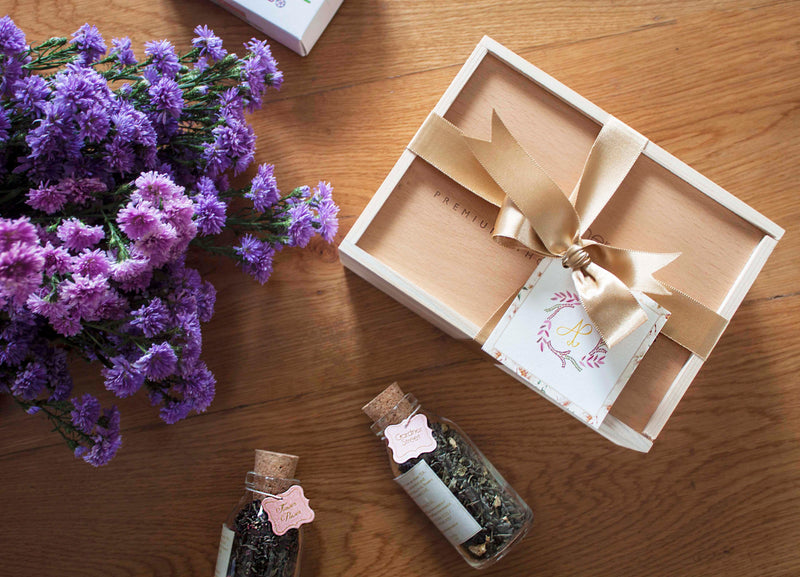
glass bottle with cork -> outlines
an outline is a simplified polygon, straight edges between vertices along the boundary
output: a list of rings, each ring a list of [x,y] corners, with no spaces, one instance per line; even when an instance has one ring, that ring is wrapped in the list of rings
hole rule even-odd
[[[244,494],[222,527],[222,533],[214,577],[298,577],[300,570],[300,557],[302,545],[302,524],[312,521],[314,517],[299,481],[293,478],[299,457],[293,455],[260,450],[256,450],[254,470],[246,474]]]
[[[372,431],[386,442],[390,465],[396,480],[472,567],[481,568],[489,566],[506,554],[512,545],[522,539],[532,523],[533,515],[529,507],[509,485],[463,431],[453,422],[423,409],[413,395],[405,394],[395,382],[361,409],[373,420]]]

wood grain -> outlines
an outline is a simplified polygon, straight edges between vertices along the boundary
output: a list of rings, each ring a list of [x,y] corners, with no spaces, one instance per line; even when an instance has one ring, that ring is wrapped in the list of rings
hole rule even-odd
[[[196,263],[219,291],[216,317],[204,329],[204,357],[219,380],[217,397],[208,412],[165,426],[143,398],[122,400],[124,446],[110,466],[95,470],[72,458],[43,420],[20,413],[6,398],[0,398],[0,484],[3,488],[2,575],[211,575],[221,522],[238,498],[254,447],[300,454],[299,472],[318,517],[307,533],[303,575],[342,577],[381,575],[460,576],[472,572],[391,480],[385,453],[359,408],[394,378],[428,407],[459,422],[532,507],[536,516],[532,532],[508,557],[483,575],[606,576],[792,576],[800,574],[800,351],[795,324],[800,315],[798,156],[800,149],[800,3],[775,1],[609,2],[347,0],[309,57],[302,59],[280,46],[273,46],[288,81],[253,120],[259,139],[258,162],[274,162],[284,188],[325,178],[334,182],[345,234],[483,33],[491,36],[618,117],[788,230],[731,325],[647,456],[613,446],[491,366],[474,346],[453,340],[340,266],[335,249],[315,242],[306,251],[284,251],[273,278],[262,288],[225,262],[204,257]],[[209,23],[232,47],[257,33],[210,2],[182,0],[110,0],[102,5],[90,0],[16,0],[2,5],[33,41],[55,34],[67,35],[89,20],[108,37],[131,35],[135,44],[163,36],[186,48],[196,24]],[[93,368],[74,366],[78,391],[98,384]]]

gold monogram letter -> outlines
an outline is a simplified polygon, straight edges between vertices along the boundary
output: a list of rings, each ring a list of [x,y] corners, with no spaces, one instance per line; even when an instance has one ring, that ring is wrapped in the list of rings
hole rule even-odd
[[[565,344],[571,347],[576,347],[580,345],[580,341],[577,341],[577,337],[582,335],[585,336],[591,334],[593,329],[589,323],[585,323],[580,319],[577,324],[571,329],[564,326],[558,328],[556,332],[561,336],[566,336],[574,333],[572,339]]]

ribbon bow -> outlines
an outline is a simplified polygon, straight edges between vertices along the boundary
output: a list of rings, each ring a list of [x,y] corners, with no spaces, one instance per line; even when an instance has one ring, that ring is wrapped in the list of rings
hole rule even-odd
[[[680,253],[653,253],[623,249],[582,238],[586,231],[616,191],[647,144],[645,138],[612,117],[602,128],[587,158],[582,174],[571,194],[567,196],[514,138],[497,114],[493,110],[491,139],[486,141],[470,137],[438,115],[430,115],[409,146],[410,150],[473,192],[500,208],[492,237],[505,246],[523,246],[545,256],[560,259],[564,267],[571,269],[575,287],[588,314],[609,347],[614,346],[644,322],[647,317],[630,290],[636,290],[660,296],[657,300],[679,317],[677,322],[668,322],[676,330],[663,330],[668,336],[686,348],[705,358],[725,328],[726,320],[682,293],[656,280],[652,275],[678,257]],[[699,330],[693,321],[703,324]]]

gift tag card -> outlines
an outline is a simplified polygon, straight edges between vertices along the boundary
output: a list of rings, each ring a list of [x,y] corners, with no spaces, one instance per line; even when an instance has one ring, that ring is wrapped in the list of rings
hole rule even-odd
[[[384,433],[393,457],[396,463],[401,464],[424,453],[435,450],[437,445],[425,415],[419,412],[413,416],[405,419],[399,424],[386,426]]]
[[[669,317],[669,312],[643,293],[633,292],[647,315],[647,321],[611,349],[603,341],[580,301],[569,271],[557,259],[545,259],[533,273],[484,344],[483,349],[512,371],[528,385],[593,427],[598,428],[626,383]]]
[[[262,501],[261,507],[265,511],[272,526],[273,532],[277,535],[284,535],[289,529],[298,528],[303,524],[312,522],[315,517],[314,511],[310,508],[309,501],[304,495],[303,488],[299,485],[294,485],[280,495],[268,496]]]

